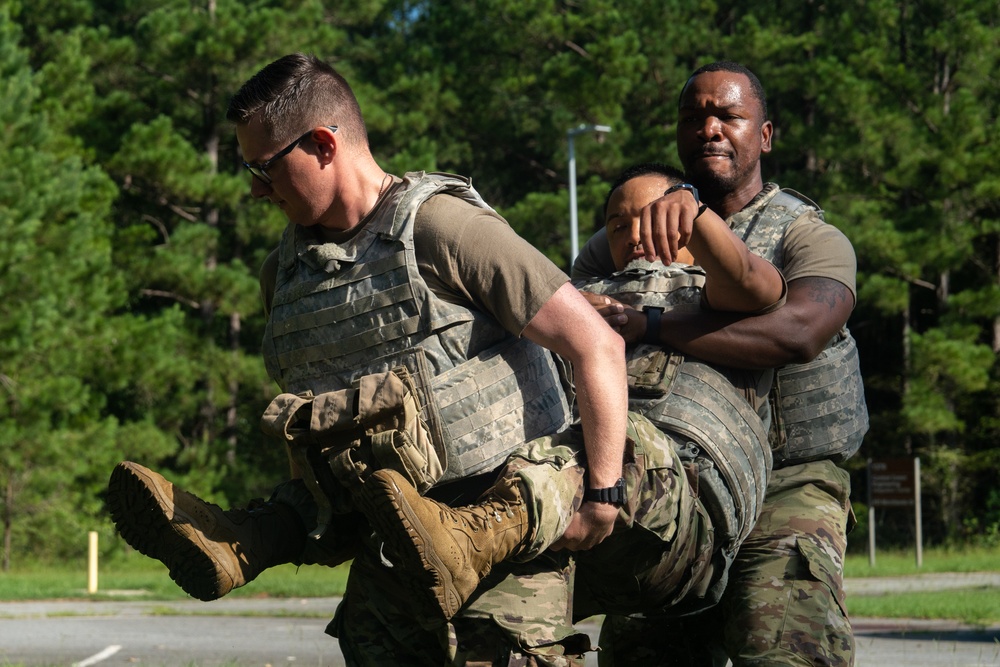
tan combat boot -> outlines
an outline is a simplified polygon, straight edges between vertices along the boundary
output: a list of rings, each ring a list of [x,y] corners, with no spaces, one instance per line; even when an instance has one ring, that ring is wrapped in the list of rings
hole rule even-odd
[[[266,568],[293,561],[300,555],[304,546],[306,532],[298,515],[291,507],[282,503],[259,503],[256,508],[224,510],[176,487],[162,476],[136,463],[125,461],[115,467],[108,486],[107,505],[116,528],[126,542],[142,554],[161,561],[167,566],[172,579],[191,596],[204,601],[214,600],[251,581]]]
[[[389,560],[405,570],[401,573],[402,582],[411,588],[417,600],[424,599],[428,604],[427,613],[434,616],[421,622],[429,626],[440,622],[440,613],[447,621],[455,615],[495,565],[518,554],[525,547],[530,530],[529,520],[519,487],[513,480],[502,480],[489,491],[477,505],[454,508],[424,497],[396,471],[378,470],[365,483],[365,512],[379,537],[386,542]]]

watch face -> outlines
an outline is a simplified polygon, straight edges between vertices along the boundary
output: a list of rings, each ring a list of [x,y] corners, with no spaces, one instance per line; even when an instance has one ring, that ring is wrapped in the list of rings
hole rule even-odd
[[[612,502],[620,506],[624,504],[625,496],[624,479],[620,477],[612,491]]]
[[[671,187],[664,193],[665,195],[678,190],[688,190],[693,196],[697,204],[701,203],[698,191],[696,187],[691,184],[687,183],[681,183]]]
[[[689,190],[692,194],[697,204],[700,204],[700,200],[698,191],[696,187],[690,184],[684,184],[682,188]]]

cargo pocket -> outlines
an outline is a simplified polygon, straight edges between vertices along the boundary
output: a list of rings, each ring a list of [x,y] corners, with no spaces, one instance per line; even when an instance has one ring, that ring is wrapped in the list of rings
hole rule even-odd
[[[809,573],[822,585],[824,593],[829,593],[829,597],[834,601],[844,619],[849,618],[843,593],[842,578],[838,573],[837,568],[826,551],[811,541],[798,537],[796,541],[796,546],[808,565]]]

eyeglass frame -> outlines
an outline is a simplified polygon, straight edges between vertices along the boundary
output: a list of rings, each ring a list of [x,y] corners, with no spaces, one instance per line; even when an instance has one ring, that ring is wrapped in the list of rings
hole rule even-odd
[[[293,150],[314,131],[312,129],[306,132],[280,151],[262,163],[260,164],[252,164],[245,161],[242,162],[243,167],[254,177],[266,184],[272,184],[272,179],[265,171],[279,160],[287,155]],[[338,130],[338,125],[326,125],[327,128],[334,132]]]

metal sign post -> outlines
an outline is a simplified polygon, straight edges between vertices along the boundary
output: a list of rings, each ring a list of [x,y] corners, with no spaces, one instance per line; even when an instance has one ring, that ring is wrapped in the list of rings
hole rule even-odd
[[[567,130],[568,152],[570,232],[571,249],[570,254],[570,268],[578,255],[578,219],[576,195],[576,165],[574,143],[575,136],[584,132],[591,132],[606,133],[611,132],[612,127],[604,125],[582,124],[578,126]]]
[[[914,508],[915,518],[916,564],[919,569],[922,565],[922,527],[920,473],[920,457],[901,459],[889,459],[878,461],[868,460],[869,532],[869,562],[872,567],[875,563],[875,512],[877,507],[892,508]]]

